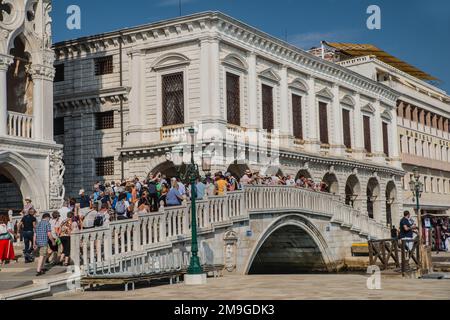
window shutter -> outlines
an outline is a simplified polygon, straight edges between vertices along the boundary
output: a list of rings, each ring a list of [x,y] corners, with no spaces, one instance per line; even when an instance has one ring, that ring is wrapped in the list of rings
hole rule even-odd
[[[388,157],[390,156],[389,151],[389,143],[388,128],[388,124],[384,122],[383,122],[382,126],[383,132],[383,138],[384,150],[384,154]]]
[[[363,116],[363,121],[364,137],[364,141],[365,149],[368,153],[372,153],[371,140],[371,134],[370,117],[366,116]]]
[[[268,130],[266,131],[271,132],[274,128],[273,102],[273,88],[269,86],[263,84],[262,87],[262,96],[263,118],[263,129]]]
[[[319,102],[319,116],[320,136],[320,142],[323,144],[329,144],[328,127],[328,125],[327,104],[322,102]]]
[[[342,110],[343,122],[343,132],[344,144],[348,150],[352,148],[351,137],[350,118],[350,111],[346,109],[344,109]]]
[[[227,73],[226,76],[227,103],[227,117],[228,123],[239,126],[241,125],[240,112],[240,77],[231,73]]]
[[[292,102],[293,124],[293,129],[294,137],[298,139],[303,140],[303,136],[302,117],[302,97],[294,94],[292,96]]]
[[[172,74],[162,76],[162,90],[163,126],[167,126],[184,124],[184,85],[183,72]]]

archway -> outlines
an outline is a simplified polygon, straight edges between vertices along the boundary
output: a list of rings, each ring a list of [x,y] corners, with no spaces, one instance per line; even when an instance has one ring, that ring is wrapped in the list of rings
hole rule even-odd
[[[333,173],[328,173],[323,177],[322,182],[324,182],[326,184],[326,188],[327,192],[331,193],[331,194],[335,195],[339,194],[339,185],[338,180],[335,174]]]
[[[385,192],[386,200],[386,223],[391,229],[393,225],[393,217],[399,218],[398,217],[398,208],[397,189],[395,184],[392,180],[387,184],[386,189],[386,194]]]
[[[27,160],[14,152],[0,151],[0,174],[16,185],[22,196],[31,198],[36,209],[46,209],[49,207],[48,198],[48,189],[43,184],[41,179],[27,161]]]
[[[297,173],[296,177],[296,181],[297,180],[303,177],[307,179],[312,179],[312,175],[310,173],[307,169],[302,169]]]
[[[178,170],[180,170],[180,167],[177,167],[174,163],[170,161],[167,161],[160,164],[148,173],[154,175],[160,173],[168,179],[170,179],[175,177],[179,177],[179,173]]]
[[[375,219],[378,221],[381,213],[380,196],[381,196],[380,190],[380,186],[378,180],[375,178],[371,178],[368,182],[366,193],[367,197],[367,211],[370,218]]]
[[[322,237],[320,231],[309,221],[304,217],[300,215],[293,215],[284,217],[273,223],[260,238],[249,259],[246,270],[246,274],[295,274],[321,272],[328,272],[335,269],[328,255],[326,242]]]
[[[16,214],[22,210],[23,206],[23,196],[18,186],[11,176],[4,170],[0,166],[0,195],[1,193],[0,202],[0,214],[7,214],[10,209]]]
[[[345,203],[357,209],[361,208],[360,207],[360,203],[361,199],[359,199],[360,197],[361,192],[361,188],[359,180],[356,175],[351,175],[347,180],[345,190]]]
[[[235,178],[239,179],[243,177],[245,173],[245,171],[250,170],[251,172],[251,170],[248,165],[244,164],[240,164],[234,163],[228,167],[227,172],[231,173]]]
[[[31,65],[31,57],[26,51],[25,46],[25,42],[22,35],[18,35],[14,40],[14,47],[10,50],[10,54],[14,57],[14,62],[9,67],[7,74],[7,91],[8,111],[10,111],[30,115],[33,113],[33,81],[29,69]]]

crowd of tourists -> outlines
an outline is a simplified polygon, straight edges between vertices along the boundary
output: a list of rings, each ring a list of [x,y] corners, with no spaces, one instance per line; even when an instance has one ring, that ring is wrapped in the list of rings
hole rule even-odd
[[[113,221],[137,218],[138,214],[157,212],[163,207],[179,206],[185,201],[192,198],[191,185],[178,178],[169,178],[161,173],[151,174],[144,180],[136,178],[121,182],[95,183],[91,193],[81,188],[78,197],[67,199],[61,208],[51,213],[41,214],[39,222],[36,217],[36,212],[31,199],[27,198],[19,221],[14,224],[12,214],[0,216],[0,263],[4,263],[15,259],[13,243],[19,241],[24,243],[23,255],[26,263],[37,261],[37,277],[46,273],[45,264],[68,266],[70,262],[70,236],[75,231],[107,226]],[[212,196],[222,196],[229,192],[240,190],[246,185],[280,185],[304,188],[316,191],[328,192],[328,185],[323,182],[316,184],[312,180],[302,176],[295,179],[291,176],[271,175],[264,175],[246,170],[240,179],[230,172],[224,173],[220,172],[197,179],[195,187],[197,201]]]

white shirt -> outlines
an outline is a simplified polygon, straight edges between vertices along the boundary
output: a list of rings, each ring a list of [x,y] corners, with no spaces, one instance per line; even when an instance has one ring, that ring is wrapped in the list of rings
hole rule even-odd
[[[61,224],[61,218],[57,219],[51,219],[50,221],[51,229],[51,233],[54,239],[58,238],[57,237],[56,228],[59,228]]]
[[[90,228],[94,227],[94,222],[98,212],[94,210],[88,212],[83,215],[82,216],[80,211],[80,215],[84,218],[83,221],[83,228]]]
[[[68,207],[63,207],[57,211],[59,212],[61,221],[63,221],[67,219],[67,215],[70,210]]]
[[[178,190],[179,192],[182,196],[186,194],[186,188],[183,183],[179,182],[178,184],[179,188]]]

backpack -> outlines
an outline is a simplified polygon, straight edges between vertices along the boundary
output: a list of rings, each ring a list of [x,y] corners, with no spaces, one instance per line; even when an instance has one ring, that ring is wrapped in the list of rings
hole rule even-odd
[[[126,212],[126,206],[124,201],[122,200],[123,201],[118,201],[116,205],[115,210],[118,215],[124,215]]]
[[[99,227],[103,226],[104,220],[102,215],[97,215],[94,221],[94,227]]]
[[[148,190],[150,194],[156,194],[157,192],[157,188],[155,183],[153,182],[152,182],[148,184]]]

